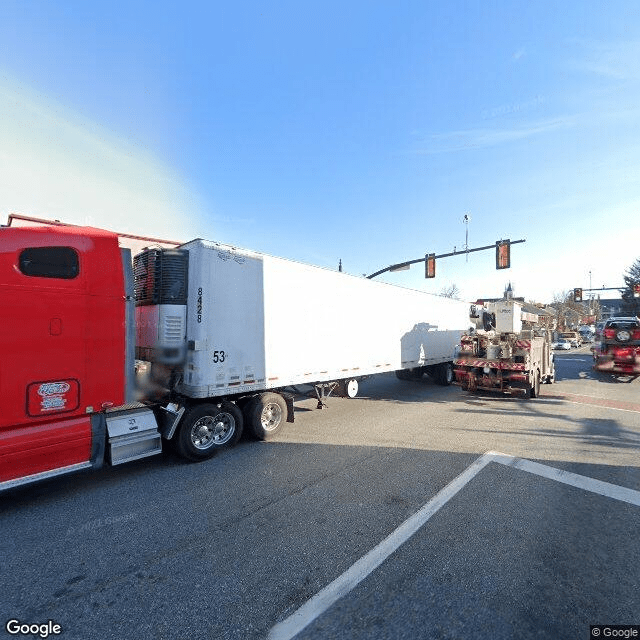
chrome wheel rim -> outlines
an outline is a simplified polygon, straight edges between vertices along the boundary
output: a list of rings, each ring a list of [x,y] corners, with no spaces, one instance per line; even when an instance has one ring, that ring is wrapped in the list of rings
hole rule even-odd
[[[205,450],[213,446],[220,446],[226,444],[232,437],[235,431],[235,420],[231,414],[225,412],[221,412],[212,416],[205,416],[197,420],[194,424],[191,430],[191,442],[196,449],[201,450]]]
[[[261,422],[262,428],[266,431],[271,431],[277,428],[280,424],[283,415],[282,408],[276,402],[271,402],[264,407],[261,414]]]

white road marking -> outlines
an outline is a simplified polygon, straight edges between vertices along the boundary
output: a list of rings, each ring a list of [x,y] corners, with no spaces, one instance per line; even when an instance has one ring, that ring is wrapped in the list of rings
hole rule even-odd
[[[386,538],[341,575],[314,596],[287,618],[272,627],[268,636],[269,640],[290,640],[340,599],[351,591],[426,523],[431,517],[479,473],[489,463],[494,462],[631,504],[640,506],[640,492],[516,457],[498,452],[490,451],[481,456],[462,473],[447,485],[417,512],[405,521]]]
[[[604,496],[628,503],[640,507],[640,491],[630,489],[549,466],[497,452],[489,452],[485,455],[492,455],[492,461],[537,475]]]
[[[640,413],[640,408],[629,408],[612,406],[608,404],[602,404],[598,401],[605,401],[605,399],[591,396],[583,396],[576,394],[569,394],[565,396],[561,395],[553,395],[551,394],[545,397],[541,396],[536,399],[536,403],[549,404],[559,401],[579,405],[586,407],[592,407],[600,409],[612,410],[636,413]],[[633,403],[625,403],[630,405]],[[585,398],[582,400],[579,398]],[[640,405],[635,405],[639,407]]]

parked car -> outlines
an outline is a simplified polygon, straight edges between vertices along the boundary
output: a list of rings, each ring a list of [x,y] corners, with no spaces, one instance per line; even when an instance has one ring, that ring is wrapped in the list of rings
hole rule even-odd
[[[580,347],[582,343],[581,338],[579,333],[574,331],[569,331],[567,332],[562,332],[559,337],[563,339],[569,340],[572,347]]]
[[[552,343],[552,347],[553,349],[564,350],[571,350],[572,346],[571,342],[568,339],[560,338],[557,341]]]

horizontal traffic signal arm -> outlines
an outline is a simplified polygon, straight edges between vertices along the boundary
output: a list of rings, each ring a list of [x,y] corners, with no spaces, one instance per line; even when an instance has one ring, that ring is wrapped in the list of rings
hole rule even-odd
[[[400,270],[407,268],[412,264],[425,263],[426,259],[426,255],[424,257],[417,259],[391,265],[372,274],[366,277],[370,279],[389,271]],[[495,244],[480,247],[440,254],[433,256],[436,259],[460,255],[465,255],[469,253],[491,249],[496,250],[496,242]],[[511,245],[526,242],[525,238],[520,240],[508,241]],[[497,242],[503,242],[502,240]]]

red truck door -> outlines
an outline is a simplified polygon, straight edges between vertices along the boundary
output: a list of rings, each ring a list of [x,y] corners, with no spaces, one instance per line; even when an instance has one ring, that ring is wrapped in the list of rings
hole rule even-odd
[[[91,415],[108,406],[122,404],[124,389],[124,286],[117,236],[95,230],[76,228],[39,227],[0,229],[0,279],[2,342],[3,359],[0,369],[0,483],[90,464],[92,446]]]

